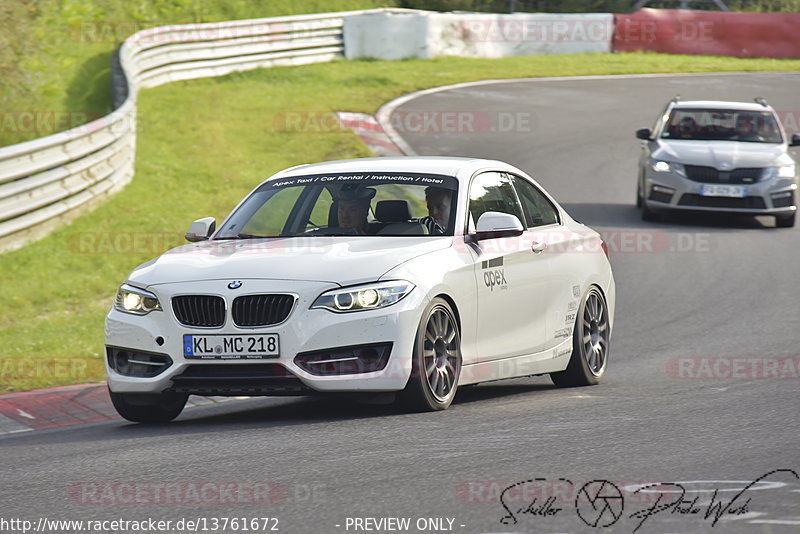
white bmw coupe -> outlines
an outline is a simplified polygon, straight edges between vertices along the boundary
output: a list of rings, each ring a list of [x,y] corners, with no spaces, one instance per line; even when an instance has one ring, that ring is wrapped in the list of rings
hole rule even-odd
[[[518,169],[502,162],[476,159],[416,157],[350,160],[298,166],[279,172],[256,187],[217,228],[213,218],[198,219],[185,234],[190,242],[136,268],[119,289],[104,326],[108,385],[115,408],[126,419],[141,422],[168,422],[181,412],[189,395],[301,395],[342,393],[385,396],[393,391],[398,402],[412,410],[440,410],[450,406],[459,385],[548,373],[557,386],[596,385],[606,370],[614,314],[615,286],[606,248],[598,233],[572,219],[534,180]]]

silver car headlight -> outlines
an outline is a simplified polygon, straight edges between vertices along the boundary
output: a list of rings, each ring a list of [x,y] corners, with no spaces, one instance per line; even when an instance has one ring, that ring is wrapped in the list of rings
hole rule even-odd
[[[653,160],[651,163],[651,168],[656,172],[671,172],[677,174],[681,176],[686,176],[685,168],[682,164],[674,162],[669,162],[661,160]]]
[[[782,165],[784,166],[769,167],[765,172],[763,179],[767,180],[775,178],[794,178],[796,174],[796,165],[794,164]]]
[[[412,291],[415,286],[410,282],[403,280],[373,283],[328,291],[320,295],[312,304],[311,308],[321,308],[339,313],[354,312],[388,307],[399,301]]]
[[[152,293],[123,283],[118,290],[115,298],[114,305],[115,309],[127,313],[138,315],[145,315],[153,311],[161,311],[162,309],[157,297]]]

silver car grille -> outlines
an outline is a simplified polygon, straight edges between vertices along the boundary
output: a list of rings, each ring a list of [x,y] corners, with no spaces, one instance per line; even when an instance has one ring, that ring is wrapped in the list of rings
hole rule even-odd
[[[748,184],[758,182],[762,177],[764,170],[763,168],[739,168],[728,171],[721,171],[709,166],[684,165],[688,179],[696,182],[707,183],[740,184]]]

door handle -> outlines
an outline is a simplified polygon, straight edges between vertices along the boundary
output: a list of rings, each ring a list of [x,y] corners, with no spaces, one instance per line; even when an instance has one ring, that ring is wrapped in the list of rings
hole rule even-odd
[[[543,252],[547,247],[547,243],[541,242],[533,242],[531,249],[535,254],[539,254]]]

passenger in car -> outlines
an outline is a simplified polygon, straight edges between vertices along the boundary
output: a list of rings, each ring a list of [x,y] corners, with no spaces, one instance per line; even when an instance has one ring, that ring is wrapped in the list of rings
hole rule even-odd
[[[442,188],[432,186],[425,189],[425,195],[429,216],[420,219],[420,223],[424,224],[428,229],[430,235],[445,235],[450,217],[452,191]]]

